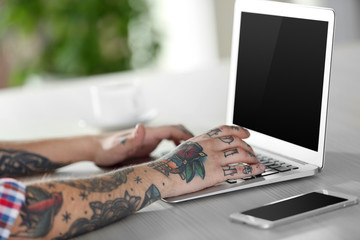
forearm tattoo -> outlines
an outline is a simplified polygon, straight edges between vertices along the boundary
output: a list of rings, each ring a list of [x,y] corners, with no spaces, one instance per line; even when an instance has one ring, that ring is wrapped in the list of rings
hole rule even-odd
[[[26,192],[26,201],[20,212],[21,221],[19,230],[11,235],[11,237],[22,238],[40,238],[44,237],[51,231],[54,226],[54,221],[56,217],[60,217],[67,224],[72,218],[70,209],[64,209],[68,206],[63,206],[63,195],[59,192],[50,192],[40,187],[28,186]],[[139,196],[132,195],[126,190],[123,197],[104,201],[93,201],[88,203],[93,213],[90,218],[80,217],[73,221],[66,233],[62,234],[54,239],[68,239],[79,235],[102,227],[119,220],[127,216],[140,209],[145,207],[161,198],[160,190],[153,184],[147,190],[143,198]],[[86,210],[83,215],[86,216]],[[111,193],[107,196],[111,197]]]
[[[116,189],[123,184],[127,182],[127,175],[135,170],[134,169],[134,168],[129,167],[131,168],[127,168],[116,171],[110,175],[108,179],[106,179],[102,177],[77,180],[67,181],[69,180],[59,181],[59,183],[60,183],[68,185],[85,191],[89,193],[94,192],[110,192]]]
[[[90,219],[86,218],[80,218],[74,221],[71,225],[68,231],[60,236],[55,238],[56,240],[67,239],[80,235],[84,233],[89,232],[102,227],[119,220],[131,214],[137,210],[142,208],[162,198],[159,191],[155,185],[151,185],[147,190],[144,197],[142,204],[140,205],[142,199],[138,196],[134,196],[130,195],[128,191],[125,191],[123,198],[118,198],[114,200],[109,200],[103,203],[99,201],[90,202],[89,205],[93,213]]]
[[[0,149],[0,177],[21,176],[43,172],[50,171],[54,170],[65,165],[60,163],[55,163],[44,157],[40,155],[24,151],[18,150],[10,150]]]
[[[182,180],[186,180],[187,183],[191,181],[196,175],[200,176],[203,180],[205,177],[205,172],[204,163],[207,159],[207,155],[199,143],[189,141],[184,143],[178,147],[175,153],[170,155],[171,156],[166,155],[167,159],[154,162],[149,164],[149,166],[157,170],[167,176],[171,173],[172,174],[178,174]]]
[[[21,209],[20,213],[22,230],[19,231],[13,234],[12,237],[33,238],[45,237],[53,226],[55,217],[58,213],[63,203],[63,198],[62,193],[58,192],[54,192],[50,193],[46,190],[39,187],[28,186],[26,189],[26,200],[24,204]]]

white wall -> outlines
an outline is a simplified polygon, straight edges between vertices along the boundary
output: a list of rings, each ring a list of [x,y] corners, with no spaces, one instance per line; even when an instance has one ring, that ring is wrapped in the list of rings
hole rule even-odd
[[[349,42],[360,41],[360,0],[345,0],[341,1],[337,0],[279,0],[277,1],[292,2],[300,4],[333,8],[336,13],[335,42],[335,44],[345,44]],[[235,0],[213,0],[215,12],[218,43],[219,55],[220,58],[229,58],[230,54],[231,39],[233,11],[233,7]]]
[[[213,2],[208,0],[154,0],[150,1],[154,8],[154,17],[161,29],[163,29],[163,41],[162,50],[159,59],[159,68],[172,71],[182,71],[200,67],[206,65],[212,64],[217,61],[217,43]]]

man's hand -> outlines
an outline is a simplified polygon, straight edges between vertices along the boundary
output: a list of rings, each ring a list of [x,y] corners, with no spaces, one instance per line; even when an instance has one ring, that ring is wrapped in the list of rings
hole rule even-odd
[[[243,178],[262,173],[265,169],[264,165],[260,164],[252,149],[243,139],[249,137],[249,133],[246,129],[236,126],[221,126],[201,135],[194,137],[183,143],[170,153],[158,160],[147,165],[162,173],[169,178],[172,183],[173,187],[167,189],[169,192],[163,194],[164,197],[174,196],[199,190],[211,186],[229,179],[234,179]]]
[[[181,125],[173,125],[157,127],[145,127],[141,124],[139,124],[133,129],[100,135],[95,137],[96,145],[94,161],[98,166],[103,166],[103,167],[115,165],[129,159],[147,157],[158,145],[163,139],[171,140],[177,145],[193,136],[186,128]]]

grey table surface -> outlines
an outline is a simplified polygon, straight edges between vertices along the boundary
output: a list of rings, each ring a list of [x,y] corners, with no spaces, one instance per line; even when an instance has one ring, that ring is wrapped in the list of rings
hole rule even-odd
[[[360,197],[360,142],[359,138],[360,128],[360,78],[360,44],[353,44],[335,46],[333,59],[330,96],[329,115],[327,128],[326,159],[325,167],[319,175],[312,177],[259,187],[173,205],[159,201],[131,216],[103,228],[76,238],[77,239],[204,239],[333,239],[359,239],[360,205],[353,206],[282,226],[269,230],[260,230],[247,226],[230,222],[228,217],[233,211],[244,210],[297,194],[324,188],[337,190],[355,195]]]

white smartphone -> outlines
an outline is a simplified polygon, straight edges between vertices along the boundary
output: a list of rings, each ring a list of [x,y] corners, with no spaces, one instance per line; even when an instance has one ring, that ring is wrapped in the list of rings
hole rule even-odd
[[[319,190],[321,191],[312,192],[295,196],[270,203],[260,207],[241,212],[236,212],[230,215],[230,220],[247,224],[264,229],[271,228],[280,225],[323,213],[337,209],[357,204],[359,202],[357,197],[326,190]]]

